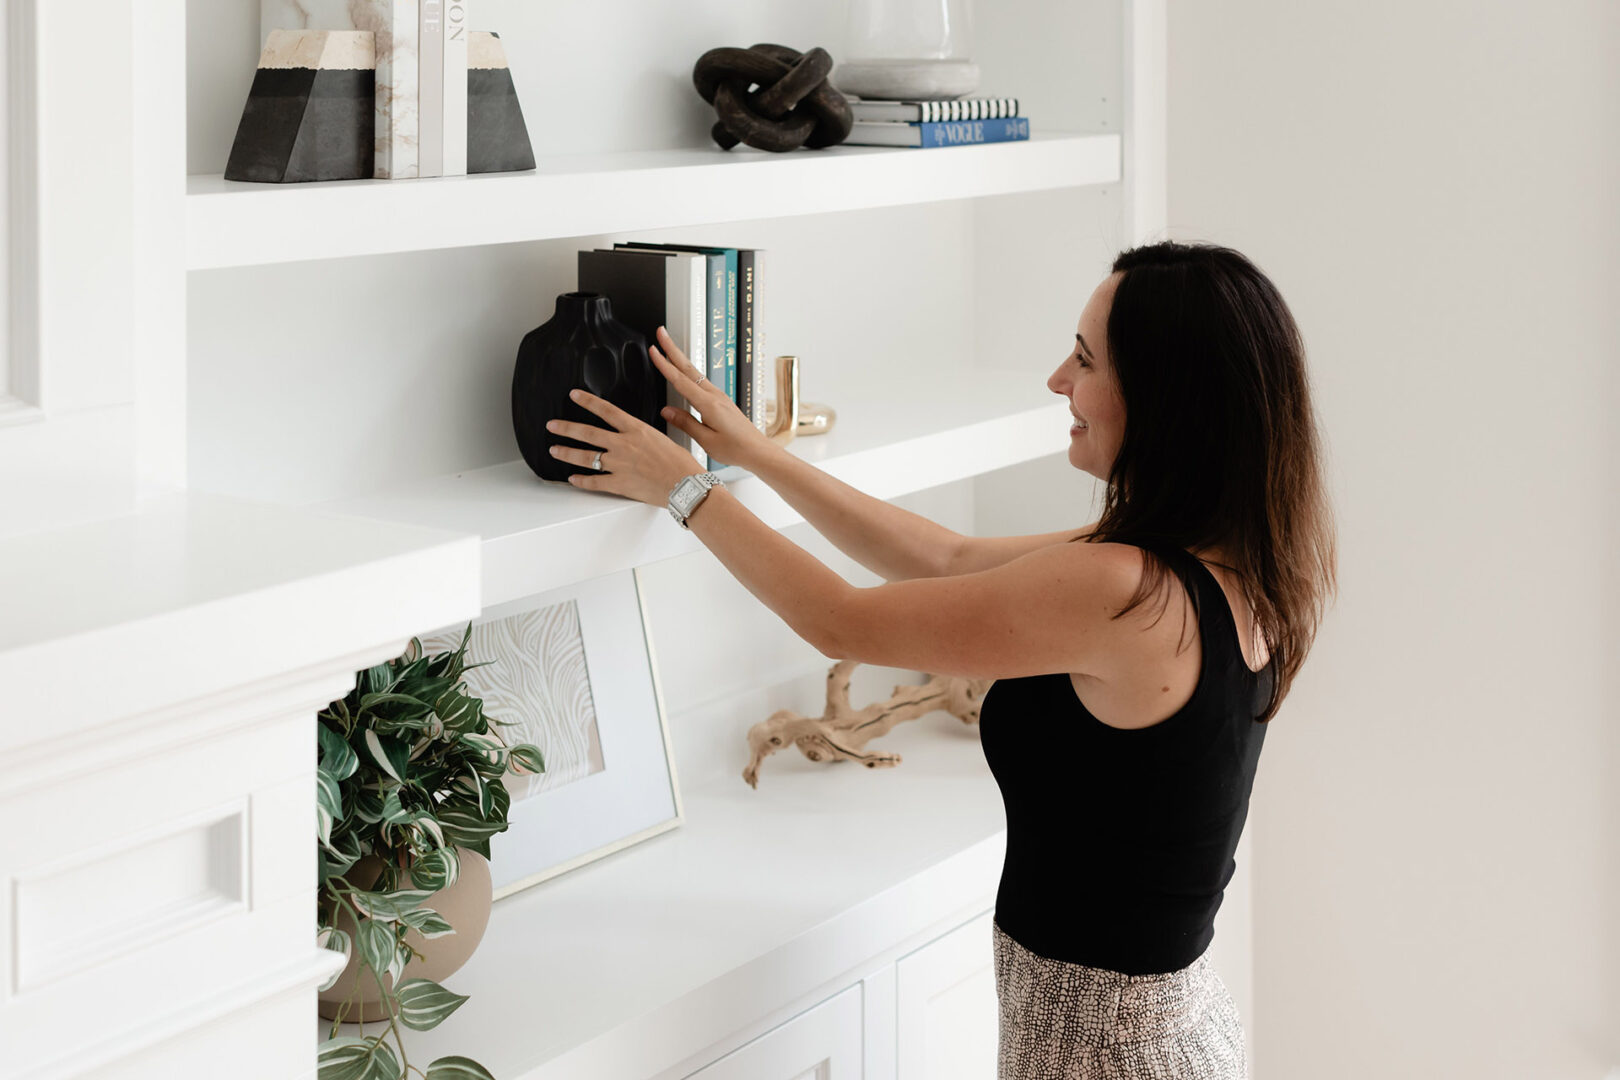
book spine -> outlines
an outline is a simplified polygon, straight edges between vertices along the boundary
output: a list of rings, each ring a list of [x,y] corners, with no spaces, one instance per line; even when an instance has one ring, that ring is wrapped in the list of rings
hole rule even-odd
[[[707,257],[702,255],[682,254],[677,257],[687,265],[688,271],[682,277],[687,287],[687,295],[683,300],[686,311],[684,337],[676,341],[686,350],[689,362],[699,371],[707,372],[707,278]],[[685,441],[689,450],[703,469],[712,469],[707,451],[699,444],[688,437]],[[684,407],[695,417],[701,418],[701,412],[687,402]]]
[[[725,254],[707,255],[706,296],[708,315],[709,344],[707,362],[707,377],[713,385],[723,390],[726,386],[726,261]],[[725,466],[711,457],[710,469],[717,470]]]
[[[375,177],[396,179],[413,178],[418,175],[417,145],[418,50],[419,15],[417,0],[376,0],[378,23],[385,28],[377,33],[375,119]]]
[[[737,402],[738,282],[737,249],[726,249],[727,292],[726,297],[727,312],[726,329],[727,337],[725,361],[726,367],[726,390],[732,400]]]
[[[738,256],[739,291],[738,312],[737,404],[740,410],[753,421],[755,413],[754,376],[756,361],[754,343],[755,251],[739,248]]]
[[[443,25],[442,102],[443,129],[442,140],[442,176],[465,175],[467,171],[468,79],[467,69],[469,32],[468,13],[469,0],[445,0]]]
[[[767,389],[767,375],[772,366],[765,348],[765,341],[761,314],[764,268],[766,260],[764,251],[756,249],[754,253],[753,325],[753,352],[755,360],[753,374],[754,424],[763,432],[767,427],[765,408]]]
[[[856,122],[948,122],[1015,117],[1019,115],[1019,102],[1013,98],[977,98],[946,101],[857,101],[850,104]]]
[[[418,177],[434,177],[443,175],[444,157],[443,73],[444,53],[444,0],[420,0],[418,44]]]
[[[1027,140],[1029,136],[1028,120],[1020,117],[979,121],[923,123],[918,125],[923,147],[928,148],[958,145]]]

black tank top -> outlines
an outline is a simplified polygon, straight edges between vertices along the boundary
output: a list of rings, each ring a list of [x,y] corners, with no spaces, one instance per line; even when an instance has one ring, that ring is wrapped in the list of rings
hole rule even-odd
[[[1175,971],[1198,959],[1213,938],[1213,921],[1230,879],[1266,728],[1255,719],[1264,710],[1274,673],[1272,660],[1257,675],[1244,662],[1232,610],[1216,578],[1194,555],[1177,548],[1154,548],[1182,581],[1195,607],[1203,654],[1199,680],[1188,703],[1165,721],[1138,730],[1113,728],[1096,719],[1080,702],[1067,672],[995,680],[981,703],[980,734],[986,758],[1003,797],[1007,826],[1007,853],[996,899],[995,920],[1012,939],[1042,956],[1133,975]],[[1173,596],[1163,617],[1177,619]]]

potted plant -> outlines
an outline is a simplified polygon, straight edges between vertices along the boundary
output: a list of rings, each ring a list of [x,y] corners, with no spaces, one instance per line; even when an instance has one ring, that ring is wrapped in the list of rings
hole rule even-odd
[[[481,700],[468,694],[462,675],[480,665],[465,665],[471,623],[456,651],[424,657],[420,639],[413,638],[405,655],[358,673],[354,690],[318,713],[317,827],[320,874],[318,943],[348,956],[350,964],[322,988],[321,1016],[334,1020],[330,1038],[319,1046],[320,1080],[400,1080],[413,1070],[428,1080],[493,1080],[483,1065],[462,1056],[441,1057],[421,1071],[406,1060],[399,1024],[422,1031],[435,1027],[467,1000],[437,982],[465,962],[481,938],[490,909],[489,837],[506,829],[510,795],[501,777],[545,771],[540,749],[530,743],[507,744],[493,728],[509,723],[484,715]],[[345,1018],[361,1022],[361,1037],[335,1036]],[[364,1037],[366,1020],[387,1020],[382,1034]],[[399,1053],[383,1041],[391,1030]]]

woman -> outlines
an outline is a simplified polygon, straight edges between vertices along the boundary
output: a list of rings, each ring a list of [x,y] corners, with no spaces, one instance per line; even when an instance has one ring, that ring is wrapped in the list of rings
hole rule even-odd
[[[1335,587],[1335,545],[1299,331],[1274,285],[1241,254],[1218,246],[1163,243],[1122,252],[1081,313],[1073,348],[1047,382],[1074,414],[1068,461],[1107,483],[1102,517],[1084,529],[1021,537],[968,538],[847,486],[773,444],[659,332],[655,365],[703,414],[665,411],[666,419],[718,459],[742,465],[769,484],[830,540],[890,583],[858,589],[751,514],[720,485],[690,511],[689,527],[751,592],[827,656],[914,670],[996,679],[981,704],[981,742],[1006,804],[1008,845],[992,928],[1000,1013],[999,1080],[1109,1077],[1243,1078],[1247,1054],[1235,1003],[1207,961],[1215,915],[1232,872],[1264,734],[1310,648],[1326,597]],[[575,397],[616,430],[559,422],[552,430],[603,450],[555,449],[561,459],[603,470],[570,481],[664,507],[678,481],[702,470],[674,441],[583,390]]]

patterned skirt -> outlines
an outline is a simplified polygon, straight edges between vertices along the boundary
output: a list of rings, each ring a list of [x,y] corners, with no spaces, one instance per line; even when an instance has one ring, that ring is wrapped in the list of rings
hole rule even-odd
[[[1017,943],[993,920],[995,978],[999,1007],[998,1080],[1247,1080],[1245,1037],[1235,1002],[1210,964],[1207,953],[1183,969],[1163,974],[1133,975],[1046,958]]]

